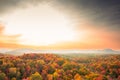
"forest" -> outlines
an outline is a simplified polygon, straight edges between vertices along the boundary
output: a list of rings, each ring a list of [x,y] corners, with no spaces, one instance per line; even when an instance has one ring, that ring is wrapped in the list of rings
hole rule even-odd
[[[0,80],[120,80],[120,55],[118,54],[80,54],[45,54],[27,53],[20,56],[7,55],[5,54],[0,54]]]

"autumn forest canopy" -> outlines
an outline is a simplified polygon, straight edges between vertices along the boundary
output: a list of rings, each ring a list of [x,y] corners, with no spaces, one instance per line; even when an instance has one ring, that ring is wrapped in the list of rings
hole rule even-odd
[[[0,54],[0,80],[119,80],[120,78],[120,55],[118,54],[97,54],[69,54],[71,55],[65,54],[64,55],[58,54],[42,54],[28,53],[30,54],[26,54],[19,56],[15,56],[4,54]]]

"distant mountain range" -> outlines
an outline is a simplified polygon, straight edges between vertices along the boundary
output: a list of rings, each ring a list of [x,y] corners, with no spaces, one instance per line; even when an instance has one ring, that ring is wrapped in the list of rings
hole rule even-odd
[[[8,49],[1,48],[0,51],[0,53],[4,53],[12,50]]]
[[[55,54],[60,53],[62,54],[67,53],[65,54],[70,53],[72,53],[70,54],[75,53],[98,53],[111,54],[120,54],[120,51],[118,51],[110,49],[96,50],[38,50],[26,48],[22,49],[10,50],[4,49],[0,49],[0,53],[9,54],[17,55],[21,55],[25,53],[57,53]]]

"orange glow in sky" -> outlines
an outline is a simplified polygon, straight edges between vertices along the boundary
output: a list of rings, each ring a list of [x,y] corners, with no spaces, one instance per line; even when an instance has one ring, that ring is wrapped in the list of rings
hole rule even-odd
[[[42,46],[53,44],[59,42],[69,41],[73,41],[76,37],[74,36],[76,35],[74,30],[71,28],[73,28],[71,24],[69,19],[61,13],[58,11],[47,5],[39,5],[41,6],[33,7],[29,7],[23,10],[19,10],[14,13],[10,14],[9,15],[4,17],[4,20],[7,24],[4,26],[6,27],[5,32],[7,34],[11,34],[11,35],[15,34],[19,34],[22,36],[20,37],[19,38],[19,42],[20,44],[29,45],[37,45],[35,46],[44,45]]]
[[[4,15],[0,18],[0,48],[33,48],[52,49],[99,49],[108,48],[119,49],[118,41],[114,40],[116,39],[115,33],[107,32],[103,29],[93,28],[93,26],[98,26],[94,24],[87,19],[86,18],[82,19],[84,18],[79,19],[83,22],[73,23],[75,22],[65,14],[55,9],[51,6],[47,5],[39,5],[37,6],[28,6],[27,8],[23,9],[17,9],[12,13],[8,13]],[[76,26],[80,26],[82,28],[77,28]],[[103,26],[104,25],[99,25],[99,26]]]

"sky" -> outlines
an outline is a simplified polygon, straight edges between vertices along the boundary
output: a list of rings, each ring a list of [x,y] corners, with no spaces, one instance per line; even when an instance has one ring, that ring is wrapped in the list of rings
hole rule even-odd
[[[75,49],[102,49],[109,48],[119,50],[120,48],[120,14],[120,0],[68,0],[0,0],[0,48],[16,49],[17,48],[24,48],[45,49]]]

